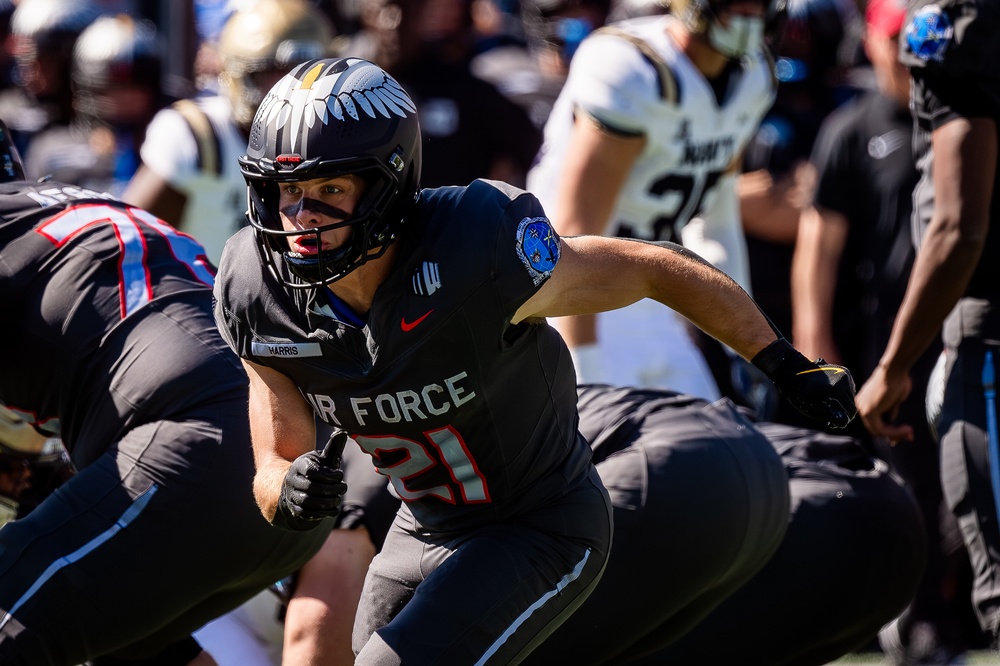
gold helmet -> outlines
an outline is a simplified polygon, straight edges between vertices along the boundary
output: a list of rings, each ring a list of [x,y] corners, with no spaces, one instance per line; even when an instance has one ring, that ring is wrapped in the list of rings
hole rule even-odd
[[[256,0],[237,9],[226,21],[219,38],[219,54],[222,62],[220,82],[233,107],[233,117],[236,123],[248,127],[264,95],[278,79],[301,62],[328,56],[335,31],[328,17],[307,0]]]

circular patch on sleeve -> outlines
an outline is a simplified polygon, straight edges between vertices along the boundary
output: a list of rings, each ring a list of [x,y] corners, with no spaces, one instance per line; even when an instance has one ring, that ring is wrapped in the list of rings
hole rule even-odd
[[[558,261],[560,254],[560,239],[552,228],[548,219],[544,217],[526,218],[520,222],[517,232],[517,253],[536,286],[548,278]]]
[[[931,4],[919,10],[913,17],[907,26],[905,35],[906,47],[919,60],[941,62],[954,35],[954,30],[951,20],[939,5]]]

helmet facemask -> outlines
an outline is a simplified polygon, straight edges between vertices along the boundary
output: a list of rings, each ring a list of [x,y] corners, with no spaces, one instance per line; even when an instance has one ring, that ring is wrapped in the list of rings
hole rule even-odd
[[[354,160],[352,164],[333,171],[326,169],[316,178],[328,178],[350,174],[360,177],[365,183],[365,189],[357,206],[349,218],[306,229],[284,230],[278,210],[278,182],[300,182],[305,179],[248,180],[248,218],[257,238],[262,258],[276,277],[292,288],[310,288],[324,286],[342,278],[367,262],[382,256],[394,240],[406,209],[396,204],[400,184],[388,168],[370,160]],[[309,255],[302,255],[291,250],[288,243],[289,237],[315,238],[315,246],[321,247],[323,233],[345,227],[352,228],[352,235],[339,247]],[[299,281],[291,282],[282,278],[273,258],[278,254],[289,270]]]

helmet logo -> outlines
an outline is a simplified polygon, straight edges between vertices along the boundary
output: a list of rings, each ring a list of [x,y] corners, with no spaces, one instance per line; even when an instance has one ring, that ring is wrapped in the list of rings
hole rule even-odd
[[[301,163],[303,159],[299,154],[281,154],[276,157],[276,162],[280,165],[292,166],[293,167]]]
[[[376,65],[360,59],[348,58],[346,70],[331,71],[329,61],[319,62],[308,68],[296,68],[275,85],[262,102],[257,115],[266,124],[272,124],[279,129],[290,123],[291,148],[294,153],[301,133],[301,126],[313,127],[317,121],[327,125],[332,118],[342,122],[357,121],[366,116],[371,119],[396,117],[404,118],[416,112],[415,106],[401,86]]]

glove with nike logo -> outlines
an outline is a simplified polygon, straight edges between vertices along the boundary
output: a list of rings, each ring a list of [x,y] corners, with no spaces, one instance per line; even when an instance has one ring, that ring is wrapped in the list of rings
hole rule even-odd
[[[845,428],[858,412],[855,403],[855,383],[849,371],[844,366],[827,364],[821,359],[810,361],[783,338],[779,338],[754,356],[751,363],[764,372],[774,383],[781,395],[803,414],[820,421],[832,428]]]
[[[276,512],[271,522],[274,526],[291,531],[302,531],[314,529],[326,518],[339,516],[342,499],[347,489],[340,466],[341,458],[347,439],[346,432],[336,431],[322,451],[311,451],[298,457],[293,461],[284,478]]]

